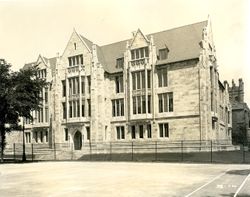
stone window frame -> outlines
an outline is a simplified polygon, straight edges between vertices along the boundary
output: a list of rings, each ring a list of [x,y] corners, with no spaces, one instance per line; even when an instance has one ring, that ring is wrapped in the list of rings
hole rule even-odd
[[[162,93],[158,94],[158,111],[159,113],[172,112],[174,111],[174,105],[173,92],[164,92],[166,93]]]
[[[169,72],[167,67],[162,67],[164,68],[159,68],[157,69],[158,83],[158,87],[168,87],[169,83],[168,78],[169,78],[168,76],[168,72]]]
[[[124,108],[125,110],[124,105],[124,98],[120,98],[122,99],[113,99],[111,100],[112,104],[112,116],[115,117],[124,116]]]
[[[159,128],[159,138],[169,138],[170,136],[169,127],[169,123],[167,122],[163,122],[165,123],[160,123],[158,124]]]
[[[125,127],[123,126],[116,126],[116,139],[119,140],[125,140]]]

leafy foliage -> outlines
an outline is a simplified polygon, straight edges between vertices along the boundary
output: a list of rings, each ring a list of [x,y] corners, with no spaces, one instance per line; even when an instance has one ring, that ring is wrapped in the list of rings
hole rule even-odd
[[[7,123],[12,125],[11,128],[17,128],[18,123],[19,121],[19,117],[24,117],[32,120],[31,111],[39,109],[42,100],[41,93],[42,88],[46,86],[47,84],[44,79],[37,78],[37,73],[38,69],[36,67],[32,67],[27,69],[20,70],[19,72],[12,72],[10,69],[11,65],[7,64],[5,60],[0,60],[0,115],[1,113],[0,120],[0,132],[1,154],[1,160],[3,160],[3,152],[5,145],[5,137],[6,131],[11,131],[11,129],[6,129],[5,126]]]

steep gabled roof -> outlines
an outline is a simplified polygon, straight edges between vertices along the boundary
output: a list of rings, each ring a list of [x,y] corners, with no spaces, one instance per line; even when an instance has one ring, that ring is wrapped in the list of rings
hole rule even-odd
[[[22,69],[24,70],[28,69],[32,67],[37,63],[35,62],[29,62],[31,63],[26,63],[23,67]]]
[[[163,64],[181,61],[189,59],[198,58],[200,53],[200,48],[199,43],[202,39],[202,33],[203,29],[207,24],[207,21],[196,23],[164,31],[150,34],[145,36],[150,40],[151,35],[153,36],[155,45],[157,50],[164,48],[167,46],[169,50],[168,58],[165,60],[158,60],[156,64]],[[123,56],[123,54],[126,50],[126,45],[127,41],[131,42],[132,39],[122,41],[102,46],[100,46],[100,51],[101,51],[105,61],[101,62],[106,70],[108,72],[112,73],[121,71],[121,69],[116,68],[116,59]]]
[[[201,22],[176,28],[173,29],[160,32],[147,35],[149,36],[147,37],[153,36],[155,45],[158,53],[158,50],[166,47],[166,45],[169,50],[168,57],[166,60],[161,60],[157,61],[157,64],[162,64],[180,61],[196,58],[198,58],[200,54],[200,50],[201,50],[199,43],[202,39],[202,34],[203,28],[207,25],[207,21],[202,21],[204,22]]]
[[[123,57],[124,53],[126,50],[126,44],[128,40],[124,40],[119,42],[107,45],[105,45],[98,48],[100,48],[100,52],[102,52],[105,61],[101,62],[104,68],[107,72],[112,73],[122,71],[122,69],[120,68],[116,68],[116,59],[122,57]],[[99,56],[98,57],[99,59]]]
[[[90,50],[92,50],[92,48],[93,42],[89,40],[83,36],[79,34],[79,35],[81,38],[83,40]]]

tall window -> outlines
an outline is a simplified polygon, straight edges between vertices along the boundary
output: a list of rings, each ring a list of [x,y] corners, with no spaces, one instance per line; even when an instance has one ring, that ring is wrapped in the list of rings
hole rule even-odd
[[[119,75],[121,76],[116,76],[115,79],[116,89],[116,93],[120,93],[124,91],[123,82],[123,75]]]
[[[91,103],[90,99],[87,99],[88,107],[88,115],[90,118],[91,114]]]
[[[87,139],[88,140],[90,140],[90,127],[86,127]]]
[[[145,114],[146,112],[146,96],[144,95],[140,96],[133,96],[133,114]],[[149,99],[148,103],[148,113],[151,113],[151,109],[150,109],[151,107],[150,102],[151,102]],[[149,96],[148,96],[148,99],[152,98]]]
[[[85,110],[84,99],[82,102],[82,117],[86,116],[85,115]]]
[[[168,85],[168,73],[167,68],[161,68],[163,69],[158,69],[157,73],[158,75],[158,86],[161,87],[167,87]]]
[[[88,93],[92,92],[91,91],[91,77],[89,76],[87,76],[88,88]]]
[[[43,142],[43,136],[44,138],[43,134],[43,131],[41,131],[40,134],[40,142]]]
[[[173,93],[171,92],[169,93],[158,94],[158,101],[159,113],[166,112],[173,112]]]
[[[151,70],[147,70],[147,87],[150,88],[151,88]]]
[[[68,56],[69,66],[78,66],[79,64],[83,65],[83,55],[82,54],[80,55],[69,57]]]
[[[36,143],[38,143],[38,132],[36,132],[38,131],[34,132],[34,138]]]
[[[159,137],[162,138],[169,138],[169,127],[168,123],[162,123],[160,124],[159,125]]]
[[[68,129],[69,128],[64,128],[65,141],[68,141],[69,140]]]
[[[85,77],[81,77],[81,86],[82,90],[81,88],[81,92],[84,96],[85,92]]]
[[[45,121],[47,124],[49,117],[49,111],[47,106],[45,109]]]
[[[64,98],[66,95],[66,84],[64,79],[62,82],[62,94]]]
[[[45,104],[49,103],[48,102],[48,88],[45,88]]]
[[[118,116],[124,116],[124,99],[114,99],[116,100],[112,100],[112,115],[113,117]]]
[[[152,138],[151,125],[152,124],[148,124],[147,127],[147,136],[148,138]]]
[[[117,138],[118,140],[125,139],[125,133],[124,126],[120,126],[116,127],[117,134]]]
[[[131,138],[134,139],[136,138],[136,130],[135,125],[132,125],[131,128]]]
[[[62,103],[63,111],[63,119],[66,119],[66,103],[64,102]]]
[[[151,95],[148,95],[148,113],[151,113]]]
[[[144,132],[143,125],[139,125],[139,136],[140,138],[144,138]]]
[[[73,109],[72,102],[73,101],[69,102],[69,118],[72,118],[73,116]]]
[[[45,142],[48,142],[48,131],[45,131]]]
[[[148,57],[149,57],[149,52],[148,47],[144,47],[142,48],[131,50],[131,59],[133,60],[142,59]]]
[[[145,89],[146,83],[145,74],[145,70],[141,71],[132,72],[132,86],[133,90]],[[149,89],[151,87],[151,83],[150,72],[148,69],[147,74],[147,85]]]
[[[26,132],[25,135],[26,143],[31,143],[30,133],[28,132]]]
[[[79,92],[79,77],[73,77],[68,79],[69,87],[69,95],[76,94],[80,93]],[[62,81],[63,85],[62,83],[63,87],[63,96],[66,96],[66,86],[64,81]]]

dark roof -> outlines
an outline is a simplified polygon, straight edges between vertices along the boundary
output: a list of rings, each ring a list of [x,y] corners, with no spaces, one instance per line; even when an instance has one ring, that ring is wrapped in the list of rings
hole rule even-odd
[[[158,53],[159,49],[167,47],[169,50],[168,58],[165,60],[158,60],[156,64],[164,64],[169,63],[191,59],[198,58],[200,53],[200,48],[199,43],[202,39],[202,33],[203,29],[207,24],[207,20],[202,22],[196,23],[168,30],[147,35],[147,38],[150,39],[151,35],[153,36],[155,45]],[[101,53],[102,51],[102,61],[100,60],[104,67],[105,71],[112,73],[121,71],[121,69],[116,68],[116,59],[123,56],[123,54],[126,50],[126,45],[127,41],[131,42],[133,40],[129,39],[130,40],[126,40],[106,45],[98,47]]]
[[[107,72],[112,73],[122,71],[122,69],[120,68],[116,68],[116,59],[124,56],[123,55],[123,54],[126,50],[126,44],[128,40],[124,40],[126,41],[122,41],[115,43],[107,45],[105,45],[98,48],[100,48],[100,52],[102,52],[104,58],[102,58],[106,61],[100,61],[99,56],[98,57],[99,60],[104,67],[104,68]]]
[[[36,62],[32,62],[30,63],[26,63],[23,67],[22,69],[25,70],[30,68],[34,66]]]
[[[47,65],[50,66],[51,70],[55,70],[56,65],[57,57],[48,58],[44,57],[43,58],[44,60]],[[23,69],[27,69],[33,67],[31,66],[35,66],[37,62],[30,62],[32,63],[28,63],[24,65]]]
[[[158,60],[156,64],[164,64],[176,62],[191,59],[198,58],[200,54],[200,48],[199,44],[202,39],[202,34],[203,28],[207,25],[207,21],[202,21],[204,22],[200,22],[172,29],[146,35],[149,40],[152,34],[157,52],[158,50],[166,47],[169,49],[168,58],[165,60]],[[128,40],[121,41],[114,43],[101,46],[96,46],[97,53],[98,59],[108,73],[114,73],[122,71],[122,69],[116,67],[116,59],[123,57],[123,55],[126,50],[126,43],[132,41],[132,39],[126,39]],[[81,35],[79,35],[86,44],[91,51],[92,49],[93,42],[89,40]],[[56,57],[48,59],[44,57],[45,61],[47,62],[49,61],[51,66],[54,70],[56,63]],[[31,63],[24,65],[24,69],[30,66]]]
[[[92,50],[92,48],[93,42],[84,37],[85,36],[80,35],[81,39],[85,42],[89,49]]]
[[[48,59],[50,66],[52,72],[55,70],[56,66],[57,57],[52,57],[54,58],[50,58]]]

